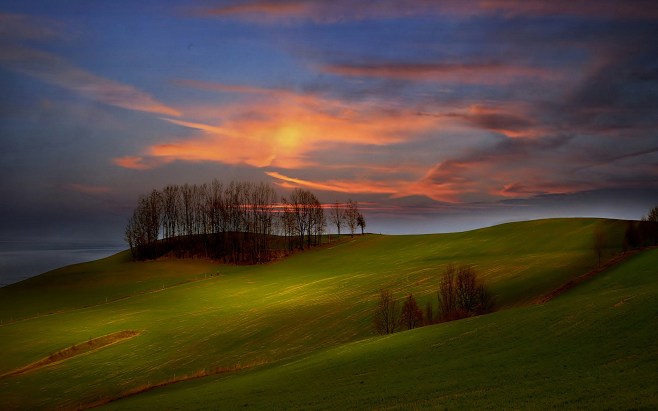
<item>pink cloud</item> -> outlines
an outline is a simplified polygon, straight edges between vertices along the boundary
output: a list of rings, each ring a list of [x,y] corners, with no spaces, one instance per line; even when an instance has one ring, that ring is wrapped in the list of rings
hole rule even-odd
[[[544,69],[510,64],[495,63],[369,63],[367,64],[331,64],[319,67],[321,71],[342,76],[357,77],[386,78],[413,81],[432,81],[451,82],[471,84],[498,84],[508,82],[519,77],[536,77],[547,78],[555,75]]]
[[[112,159],[112,163],[123,168],[131,169],[136,170],[145,170],[154,168],[162,165],[166,163],[166,160],[162,159],[148,157],[138,156],[126,156]]]

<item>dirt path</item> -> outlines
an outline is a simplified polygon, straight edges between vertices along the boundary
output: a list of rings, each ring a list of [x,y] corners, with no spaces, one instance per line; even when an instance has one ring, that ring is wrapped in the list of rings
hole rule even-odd
[[[543,304],[566,292],[580,284],[617,265],[627,260],[648,248],[643,248],[645,249],[634,250],[622,253],[615,256],[598,267],[582,275],[571,280],[550,292],[537,299],[536,304]]]
[[[74,357],[92,352],[100,349],[129,339],[139,335],[139,331],[126,330],[107,335],[89,340],[58,351],[42,359],[15,370],[11,371],[0,376],[2,378],[21,374],[36,370],[53,364],[61,362]]]

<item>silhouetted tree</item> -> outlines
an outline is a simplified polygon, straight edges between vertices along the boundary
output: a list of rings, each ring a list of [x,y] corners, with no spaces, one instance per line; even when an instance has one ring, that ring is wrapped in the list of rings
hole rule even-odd
[[[382,289],[380,293],[376,309],[373,320],[375,329],[379,334],[390,334],[395,332],[398,324],[398,314],[396,301],[393,298],[391,291]]]
[[[177,256],[222,258],[233,263],[263,263],[273,258],[273,249],[278,246],[278,242],[272,242],[277,234],[284,234],[284,247],[291,251],[296,243],[299,248],[320,244],[327,224],[322,205],[312,192],[301,190],[293,191],[290,203],[284,199],[281,205],[275,190],[268,184],[262,183],[230,182],[227,186],[215,179],[211,184],[189,185],[168,185],[160,192],[155,190],[147,196],[141,196],[125,229],[125,238],[135,259],[152,259],[173,251]]]
[[[295,222],[295,230],[299,239],[299,247],[303,250],[305,241],[309,247],[314,244],[318,244],[321,234],[326,226],[326,221],[324,215],[324,211],[321,204],[315,195],[309,191],[297,188],[290,194],[288,208]]]
[[[364,230],[366,226],[366,224],[364,216],[360,213],[359,213],[357,217],[357,225],[361,228],[361,232],[362,236],[364,234]]]
[[[412,329],[423,325],[423,316],[422,312],[419,308],[415,299],[412,294],[408,294],[410,295],[406,298],[401,311],[400,318],[400,323],[403,328],[408,329]]]
[[[657,205],[653,207],[652,207],[646,217],[646,221],[654,222],[658,222],[658,205]]]
[[[353,237],[356,230],[358,217],[359,215],[358,204],[350,199],[347,203],[345,211],[345,221],[348,228],[349,228],[351,237]]]
[[[642,237],[643,245],[658,245],[658,206],[654,206],[649,212],[646,216],[641,219],[639,226],[640,237]]]
[[[331,224],[335,226],[337,231],[338,236],[340,237],[341,231],[341,227],[345,224],[344,220],[345,218],[345,214],[344,210],[343,205],[336,201],[332,206],[330,212],[330,218]]]

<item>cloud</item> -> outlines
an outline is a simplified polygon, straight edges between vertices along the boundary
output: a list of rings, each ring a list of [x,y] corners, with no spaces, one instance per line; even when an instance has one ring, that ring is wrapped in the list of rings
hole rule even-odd
[[[481,129],[499,133],[511,138],[526,137],[535,137],[547,134],[547,132],[541,128],[531,114],[527,113],[530,109],[520,104],[502,104],[502,106],[510,106],[505,108],[496,107],[496,108],[479,105],[472,105],[465,110],[449,112],[444,114],[438,113],[427,113],[421,112],[420,115],[457,119],[468,125]]]
[[[68,38],[62,24],[56,21],[46,18],[26,15],[22,14],[0,13],[0,39],[5,41],[9,40],[46,41],[51,41],[54,39],[63,39]]]
[[[251,15],[274,16],[301,16],[309,11],[310,2],[292,1],[254,1],[251,2],[226,6],[205,10],[205,13],[209,15],[223,16],[238,15]]]
[[[573,137],[562,137],[534,139],[526,138],[509,139],[504,137],[496,144],[490,147],[475,148],[463,155],[443,161],[435,165],[415,186],[423,189],[427,196],[433,199],[435,190],[442,195],[448,190],[452,190],[454,202],[472,202],[493,201],[502,197],[526,197],[543,194],[570,193],[605,185],[605,182],[593,180],[592,176],[574,175],[572,165],[577,163],[574,158],[581,153],[573,154],[569,145]]]
[[[658,18],[658,8],[652,0],[619,1],[615,0],[593,0],[589,1],[555,0],[551,1],[537,0],[528,0],[521,2],[513,0],[484,0],[469,2],[454,0],[433,1],[421,0],[380,0],[376,2],[356,2],[349,0],[254,0],[233,2],[233,4],[201,10],[199,14],[218,17],[232,17],[252,21],[265,22],[296,21],[311,21],[324,24],[347,21],[393,18],[434,15],[452,15],[463,16],[498,15],[510,18],[520,16],[572,16],[601,19],[618,18],[644,20]]]
[[[123,168],[131,169],[136,170],[145,170],[154,168],[162,165],[168,162],[164,159],[161,159],[148,157],[138,156],[126,156],[112,159],[112,163]]]
[[[238,100],[219,109],[211,108],[189,110],[189,116],[198,116],[205,112],[212,113],[214,123],[184,119],[164,119],[191,131],[185,138],[178,138],[148,147],[137,157],[130,156],[115,160],[115,164],[131,168],[148,167],[145,158],[160,159],[166,161],[218,162],[226,164],[244,164],[256,167],[274,167],[290,169],[321,165],[324,151],[340,152],[354,146],[385,146],[412,140],[419,134],[436,127],[440,119],[418,116],[415,111],[388,108],[366,103],[347,103],[310,94],[301,94],[284,91],[249,88],[247,93],[254,95],[255,99]],[[235,89],[217,85],[216,89],[223,91]],[[217,112],[221,112],[221,117],[217,118]]]
[[[383,182],[369,181],[345,181],[331,180],[323,182],[317,182],[301,179],[289,177],[277,172],[266,172],[267,175],[280,181],[276,184],[286,188],[306,188],[325,191],[344,193],[375,194],[387,194],[391,195],[396,193],[400,189],[395,187],[405,183],[390,181]]]
[[[321,71],[332,74],[351,77],[383,78],[412,81],[430,81],[451,82],[473,84],[499,84],[511,81],[516,78],[523,77],[538,77],[547,78],[552,75],[546,69],[511,65],[496,62],[480,63],[445,63],[441,62],[433,63],[396,62],[382,63],[375,62],[364,64],[349,63],[345,64],[328,64],[320,67]]]
[[[297,188],[304,188],[329,192],[368,195],[386,195],[391,199],[416,196],[426,197],[438,202],[447,203],[454,203],[458,202],[458,197],[459,189],[451,184],[435,184],[430,191],[427,184],[420,184],[412,180],[396,180],[390,179],[379,181],[358,178],[354,178],[346,180],[334,180],[316,181],[291,177],[282,174],[278,172],[266,172],[265,174],[278,180],[276,184],[284,188],[290,189]]]
[[[44,19],[24,15],[0,14],[0,23],[5,25],[0,31],[2,35],[0,45],[0,65],[17,73],[35,78],[46,83],[68,90],[84,97],[101,103],[126,109],[170,116],[180,116],[177,110],[157,100],[146,92],[140,90],[135,87],[95,75],[73,64],[60,56],[31,47],[25,46],[22,41],[29,40],[50,41],[64,36],[58,24]]]
[[[181,112],[158,101],[148,94],[132,86],[124,84],[98,76],[84,70],[53,54],[19,46],[5,47],[0,51],[0,64],[7,68],[20,74],[31,76],[46,83],[60,87],[95,101],[125,109],[171,116],[179,116]]]

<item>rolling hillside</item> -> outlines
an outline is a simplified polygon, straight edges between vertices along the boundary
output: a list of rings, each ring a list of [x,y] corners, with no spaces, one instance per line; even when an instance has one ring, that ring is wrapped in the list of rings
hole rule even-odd
[[[132,263],[123,255],[57,270],[27,281],[0,289],[0,348],[4,354],[0,363],[0,375],[9,373],[66,348],[125,330],[137,333],[134,337],[24,373],[0,378],[0,408],[34,408],[77,407],[104,401],[145,386],[157,384],[182,376],[253,367],[218,378],[209,377],[145,393],[125,401],[136,401],[164,393],[215,384],[236,393],[234,407],[241,401],[239,385],[250,386],[250,376],[267,380],[282,371],[300,369],[298,376],[313,371],[313,361],[326,362],[342,351],[358,353],[370,346],[384,347],[419,338],[435,339],[444,333],[455,341],[485,329],[497,333],[502,320],[488,320],[556,307],[567,295],[543,306],[524,307],[542,295],[597,265],[592,239],[595,226],[604,227],[609,237],[609,256],[618,249],[625,222],[590,219],[556,219],[507,224],[464,233],[415,236],[368,236],[349,239],[263,266],[225,266],[206,261],[164,261]],[[431,327],[386,338],[372,338],[371,314],[379,288],[389,288],[400,298],[412,291],[422,303],[434,301],[439,275],[447,263],[472,264],[493,290],[500,308],[521,307],[478,318]],[[468,349],[459,352],[459,356],[481,355],[477,347],[485,342],[479,339]],[[396,398],[381,397],[381,402],[365,401],[373,407],[395,404]],[[316,399],[310,405],[331,407],[331,397]],[[344,373],[344,390],[359,390]],[[528,316],[527,323],[541,329],[541,321]],[[381,360],[373,354],[373,368]],[[429,382],[435,378],[433,373],[426,374]],[[386,377],[375,369],[369,373]],[[230,379],[238,386],[224,385]],[[460,365],[456,355],[452,367]],[[189,394],[181,392],[182,402]],[[385,356],[388,350],[377,348]]]
[[[658,249],[638,256],[547,304],[507,310],[488,315],[413,330],[384,337],[375,337],[324,350],[295,361],[239,374],[201,379],[155,390],[110,404],[107,408],[129,410],[149,407],[201,409],[214,405],[228,409],[247,408],[254,409],[444,409],[584,409],[656,409],[658,403]]]

